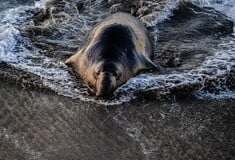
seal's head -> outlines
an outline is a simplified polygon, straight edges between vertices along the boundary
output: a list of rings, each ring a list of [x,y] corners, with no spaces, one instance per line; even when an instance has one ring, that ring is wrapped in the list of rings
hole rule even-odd
[[[114,91],[121,83],[121,75],[119,67],[115,63],[111,63],[103,62],[105,63],[101,63],[97,68],[94,73],[95,82],[96,82],[94,87],[96,94],[97,97],[107,98],[111,96]]]

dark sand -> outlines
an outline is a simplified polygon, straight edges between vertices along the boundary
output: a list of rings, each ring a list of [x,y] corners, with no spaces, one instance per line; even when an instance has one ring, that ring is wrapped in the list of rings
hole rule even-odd
[[[118,106],[106,107],[91,103],[74,100],[53,94],[20,88],[14,85],[4,82],[0,82],[0,159],[8,160],[15,159],[19,160],[24,159],[45,159],[58,160],[83,159],[87,160],[95,159],[108,160],[115,159],[119,160],[132,159],[201,159],[224,159],[231,160],[235,158],[235,100],[198,100],[188,97],[189,98],[178,97],[161,100],[152,98],[150,99],[140,99]]]

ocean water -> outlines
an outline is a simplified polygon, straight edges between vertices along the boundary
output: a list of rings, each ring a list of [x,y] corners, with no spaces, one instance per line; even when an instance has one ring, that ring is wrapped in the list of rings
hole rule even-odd
[[[154,74],[150,73],[144,73],[132,78],[125,84],[120,87],[114,92],[114,96],[108,101],[97,100],[92,96],[89,95],[87,87],[80,83],[74,75],[70,73],[70,69],[64,64],[64,58],[58,54],[72,55],[79,46],[86,32],[96,23],[100,21],[110,13],[102,0],[84,0],[84,11],[80,13],[75,6],[69,5],[70,1],[68,0],[68,4],[63,5],[64,12],[57,13],[57,8],[51,10],[51,16],[50,21],[44,21],[37,25],[33,17],[38,10],[45,10],[47,4],[50,0],[41,0],[37,1],[29,0],[10,0],[8,1],[0,0],[1,4],[0,11],[0,62],[4,62],[14,67],[28,72],[39,77],[43,86],[48,87],[60,95],[86,101],[92,101],[101,104],[110,105],[124,103],[139,97],[139,93],[152,92],[157,92],[160,96],[167,94],[174,89],[201,84],[199,88],[197,86],[191,93],[199,98],[219,99],[230,98],[235,99],[235,92],[227,84],[228,79],[226,77],[228,73],[235,71],[235,40],[232,36],[221,39],[221,42],[216,49],[213,50],[213,55],[208,56],[198,67],[180,72]],[[195,4],[204,7],[213,7],[218,11],[226,15],[235,22],[235,0],[189,0]],[[160,23],[169,18],[172,14],[173,9],[178,7],[180,1],[168,2],[163,8],[153,19],[146,21],[141,19],[146,26],[156,26]],[[30,28],[39,28],[41,31],[49,26],[54,26],[54,32],[47,32],[35,35],[38,45],[32,44],[32,40],[30,40],[24,32]],[[216,80],[208,86],[206,82],[211,79]],[[157,41],[157,34],[155,34],[154,40]],[[52,56],[57,53],[58,56]],[[46,44],[50,45],[45,48]],[[59,2],[58,5],[63,2]]]

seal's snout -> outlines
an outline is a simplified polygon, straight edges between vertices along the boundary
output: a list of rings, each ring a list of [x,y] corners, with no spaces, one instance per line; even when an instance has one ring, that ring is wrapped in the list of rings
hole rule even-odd
[[[96,88],[96,96],[98,97],[107,98],[111,96],[114,90],[116,85],[116,81],[114,75],[112,73],[108,72],[103,72],[102,74],[101,72],[97,79]]]

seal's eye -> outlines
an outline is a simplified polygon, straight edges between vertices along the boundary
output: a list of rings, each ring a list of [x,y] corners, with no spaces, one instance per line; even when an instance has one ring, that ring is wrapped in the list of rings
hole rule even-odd
[[[117,76],[116,80],[120,80],[121,76],[121,74],[117,75]]]
[[[117,73],[115,72],[112,73],[114,77],[117,77]]]
[[[113,74],[116,78],[116,80],[119,80],[121,76],[121,74],[116,72]]]

